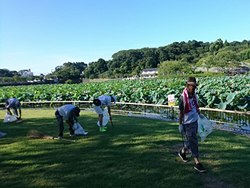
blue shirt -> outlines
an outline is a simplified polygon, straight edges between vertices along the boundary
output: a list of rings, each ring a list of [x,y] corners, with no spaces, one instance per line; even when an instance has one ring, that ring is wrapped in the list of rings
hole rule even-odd
[[[97,98],[101,101],[101,103],[100,107],[105,106],[111,106],[111,97],[109,96],[103,95]]]
[[[19,101],[15,98],[11,98],[7,99],[5,103],[6,105],[5,104],[6,108],[17,108],[21,109],[21,105]]]
[[[189,124],[194,122],[198,120],[198,115],[197,111],[196,106],[194,103],[193,96],[190,96],[189,94],[189,101],[191,105],[191,109],[192,109],[189,113],[185,114],[184,114],[183,118],[183,122],[181,123],[185,124]],[[179,99],[179,109],[180,111],[184,111],[184,106],[183,95],[181,95],[181,97]]]
[[[67,105],[64,105],[58,108],[59,115],[60,114],[63,118],[63,119],[67,120],[75,118],[73,119],[77,120],[76,116],[74,116],[72,112],[75,107],[76,109],[76,106],[69,104],[65,104]]]

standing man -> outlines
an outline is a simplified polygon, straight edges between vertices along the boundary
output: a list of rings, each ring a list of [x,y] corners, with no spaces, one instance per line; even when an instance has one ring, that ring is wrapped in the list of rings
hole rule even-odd
[[[7,110],[7,114],[12,115],[11,111],[10,110],[11,107],[14,113],[17,117],[17,118],[18,121],[22,121],[21,116],[21,103],[15,98],[10,98],[6,100],[5,105],[5,106]],[[19,115],[20,115],[18,118],[18,113],[17,109],[19,109]]]
[[[71,137],[75,136],[74,133],[73,127],[74,121],[74,119],[77,123],[78,121],[77,117],[79,117],[80,110],[79,108],[75,106],[70,104],[66,104],[58,108],[55,114],[58,124],[59,129],[59,133],[58,138],[62,140],[64,128],[63,123],[63,118],[69,126],[70,135]]]
[[[111,113],[111,102],[116,102],[116,98],[113,94],[113,96],[109,96],[103,95],[99,97],[94,99],[93,103],[93,107],[96,113],[98,114],[99,118],[100,127],[99,130],[101,132],[105,132],[107,127],[103,126],[103,111],[102,107],[105,106],[109,107],[108,108],[108,113],[110,117],[110,120],[112,120]]]
[[[185,133],[187,139],[183,147],[178,154],[180,158],[181,158],[183,162],[189,162],[188,158],[186,158],[186,151],[189,147],[190,148],[192,157],[194,158],[195,164],[194,169],[200,172],[206,172],[206,170],[199,161],[198,142],[197,134],[198,128],[198,115],[200,114],[199,109],[199,105],[197,96],[195,92],[195,90],[197,85],[195,77],[189,77],[187,83],[186,81],[187,86],[183,91],[183,92],[179,100],[179,108],[180,112],[179,119],[179,129],[181,133],[181,134]]]

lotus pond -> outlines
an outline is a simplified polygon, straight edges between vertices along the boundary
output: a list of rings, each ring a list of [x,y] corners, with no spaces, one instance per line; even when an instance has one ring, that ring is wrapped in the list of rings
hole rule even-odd
[[[186,79],[156,79],[132,80],[97,82],[74,84],[58,84],[36,85],[14,86],[5,86],[0,88],[0,102],[5,102],[6,98],[15,97],[20,101],[24,102],[43,101],[92,101],[94,98],[104,94],[107,95],[116,95],[119,102],[141,103],[154,104],[168,104],[168,95],[175,95],[175,105],[178,105],[178,100],[185,86]],[[222,109],[244,111],[250,111],[250,75],[235,75],[237,76],[232,76],[197,78],[199,86],[197,88],[196,92],[198,96],[200,105],[201,107],[205,107]]]

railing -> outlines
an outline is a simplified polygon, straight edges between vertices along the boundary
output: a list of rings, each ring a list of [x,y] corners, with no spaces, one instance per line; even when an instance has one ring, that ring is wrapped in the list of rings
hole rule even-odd
[[[162,105],[150,104],[128,103],[122,102],[117,102],[114,106],[112,103],[112,112],[116,114],[130,116],[159,119],[161,120],[178,121],[179,119],[179,107],[177,106]],[[248,112],[233,111],[216,109],[208,108],[200,108],[201,113],[205,115],[209,120],[217,124],[217,125],[228,126],[228,128],[239,129],[245,132],[250,133],[250,113]],[[92,105],[92,101],[43,101],[39,102],[22,102],[22,108],[53,108],[55,109],[65,104],[71,104],[75,105],[79,107],[83,110],[90,111],[94,111]],[[5,103],[0,103],[0,107],[4,108]]]

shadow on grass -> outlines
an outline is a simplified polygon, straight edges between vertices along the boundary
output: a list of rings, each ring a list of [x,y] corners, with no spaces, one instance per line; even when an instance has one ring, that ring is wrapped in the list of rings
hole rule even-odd
[[[24,113],[24,122],[18,123],[0,124],[1,130],[8,133],[7,137],[0,138],[1,150],[1,174],[0,181],[1,183],[0,188],[11,187],[83,187],[87,188],[104,187],[183,187],[204,187],[204,182],[202,176],[197,176],[197,172],[193,170],[193,162],[186,164],[181,163],[180,159],[174,154],[173,146],[181,144],[181,139],[176,123],[141,118],[117,116],[113,116],[114,129],[109,122],[107,132],[103,133],[98,132],[97,121],[97,115],[89,112],[81,112],[79,120],[85,131],[90,133],[86,136],[77,136],[73,138],[69,137],[68,125],[65,122],[64,138],[75,140],[77,142],[69,142],[58,140],[36,140],[28,138],[26,135],[29,130],[35,129],[45,134],[57,137],[58,131],[57,123],[52,109],[47,111],[34,111],[31,116],[29,111]],[[249,145],[246,138],[218,131],[214,131],[200,146],[201,159],[209,171],[205,176],[215,176],[220,179],[229,183],[240,186],[245,187],[250,183],[248,179],[244,183],[227,177],[238,177],[237,170],[246,169],[241,171],[243,177],[247,177],[248,169],[242,165],[248,162],[249,152],[246,150]],[[224,175],[226,171],[231,173],[228,175]],[[228,169],[233,165],[233,171]]]

